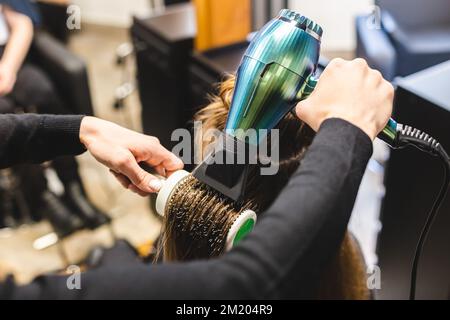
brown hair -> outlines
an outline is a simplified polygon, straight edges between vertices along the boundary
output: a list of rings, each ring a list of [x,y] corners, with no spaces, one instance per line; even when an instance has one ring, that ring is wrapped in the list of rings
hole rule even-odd
[[[242,204],[236,204],[221,196],[191,176],[187,178],[175,192],[172,203],[168,208],[163,225],[163,234],[164,256],[167,261],[181,261],[220,256],[224,251],[226,234],[237,216],[248,207],[263,212],[272,204],[299,166],[307,149],[310,145],[315,134],[312,129],[292,114],[288,114],[278,125],[280,132],[280,141],[289,141],[279,145],[280,153],[279,173],[272,176],[260,176],[257,166],[253,166],[250,170],[246,199]],[[365,276],[361,254],[356,252],[354,243],[347,234],[339,253],[332,263],[332,267],[323,278],[327,281],[318,294],[328,298],[352,298],[363,299],[369,297],[365,288]],[[213,129],[224,130],[228,115],[235,84],[235,76],[230,76],[220,85],[218,95],[210,97],[211,103],[195,114],[194,120],[202,122],[204,130]],[[202,145],[202,151],[213,142],[202,136],[195,142]],[[350,288],[347,284],[350,280],[352,289],[344,290],[343,287]],[[334,277],[337,270],[340,277]],[[202,159],[207,155],[201,154]]]
[[[199,181],[191,175],[181,181],[174,191],[174,194],[168,204],[166,211],[166,215],[164,257],[165,261],[182,261],[217,257],[224,253],[228,232],[235,221],[241,213],[249,209],[254,209],[252,202],[236,203],[230,199],[224,197],[208,186]]]

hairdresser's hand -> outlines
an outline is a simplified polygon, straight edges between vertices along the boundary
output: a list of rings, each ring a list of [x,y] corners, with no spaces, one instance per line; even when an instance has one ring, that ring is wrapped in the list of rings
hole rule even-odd
[[[15,69],[12,67],[2,62],[0,62],[0,97],[2,97],[11,93],[15,85],[17,77],[17,73]]]
[[[155,169],[156,172],[162,176],[168,176],[171,172],[179,170],[183,168],[183,162],[162,146],[156,138],[137,133],[119,126],[110,122],[92,117],[85,117],[82,121],[80,131],[80,140],[97,160],[109,168],[123,186],[142,196],[159,191],[161,184],[160,180],[147,172],[140,167],[138,163],[144,163]]]
[[[393,86],[382,77],[381,73],[375,70],[371,69],[363,59],[358,59],[351,61],[347,61],[340,59],[334,59],[325,70],[321,76],[317,87],[309,98],[304,101],[300,102],[296,108],[296,112],[299,118],[305,122],[313,129],[317,131],[320,127],[323,121],[330,118],[341,118],[355,125],[367,133],[373,141],[386,125],[392,113],[394,92]]]

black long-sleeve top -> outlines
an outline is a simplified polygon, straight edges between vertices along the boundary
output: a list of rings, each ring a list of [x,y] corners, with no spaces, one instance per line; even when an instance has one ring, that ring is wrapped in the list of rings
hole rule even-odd
[[[0,298],[34,299],[38,298],[49,299],[170,299],[309,298],[324,268],[338,248],[345,232],[364,171],[372,152],[372,144],[368,136],[358,128],[344,120],[331,119],[324,122],[298,170],[272,206],[264,213],[251,234],[230,252],[215,260],[155,265],[119,265],[87,272],[81,275],[81,290],[68,290],[65,276],[41,276],[28,286],[18,287],[11,280],[0,286]],[[79,117],[0,116],[0,163],[4,166],[20,161],[42,161],[62,154],[83,152],[78,136]]]
[[[84,146],[80,143],[79,134],[82,116],[65,116],[33,115],[0,115],[0,168],[5,168],[20,163],[26,162],[39,163],[53,159],[58,156],[71,155],[77,155],[85,151]]]

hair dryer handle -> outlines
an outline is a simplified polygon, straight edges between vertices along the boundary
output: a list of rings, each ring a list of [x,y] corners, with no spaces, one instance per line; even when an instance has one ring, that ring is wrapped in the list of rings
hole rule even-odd
[[[298,100],[302,101],[303,100],[307,99],[312,93],[317,85],[317,84],[319,80],[316,76],[313,75],[308,78],[308,79],[305,83],[305,84],[300,91],[298,95]]]
[[[398,125],[396,121],[391,118],[386,126],[383,130],[377,137],[393,147],[396,145],[397,137],[397,129]],[[299,93],[299,100],[304,100],[308,98],[312,93],[317,85],[319,79],[315,75],[311,75],[306,82],[302,89]]]

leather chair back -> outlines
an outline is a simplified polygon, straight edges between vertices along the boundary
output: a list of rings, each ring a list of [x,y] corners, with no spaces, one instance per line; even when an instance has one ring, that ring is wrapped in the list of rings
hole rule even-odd
[[[440,25],[450,25],[450,0],[376,0],[376,4],[383,10],[387,11],[391,14],[402,29],[418,29],[427,28]]]

